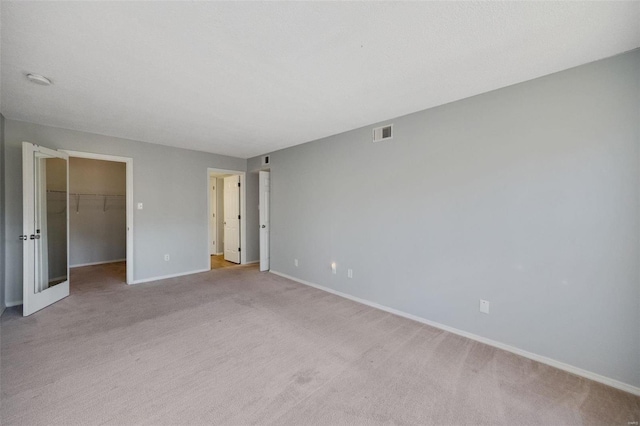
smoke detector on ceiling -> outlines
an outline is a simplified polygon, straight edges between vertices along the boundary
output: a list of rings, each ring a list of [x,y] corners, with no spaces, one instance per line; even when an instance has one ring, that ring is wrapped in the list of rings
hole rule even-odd
[[[45,77],[41,75],[28,73],[26,76],[28,80],[36,84],[47,86],[51,85],[52,84],[51,80],[46,77]]]

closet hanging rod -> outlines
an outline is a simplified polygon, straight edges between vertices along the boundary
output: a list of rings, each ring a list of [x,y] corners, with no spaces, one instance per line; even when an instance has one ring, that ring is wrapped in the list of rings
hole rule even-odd
[[[80,200],[81,196],[92,196],[103,197],[103,212],[107,212],[107,198],[112,197],[124,197],[124,195],[116,195],[94,194],[84,194],[70,193],[69,195],[74,197],[75,199],[75,203],[76,211],[77,215],[79,212]]]
[[[109,197],[124,197],[127,195],[115,194],[100,194],[80,193],[69,193],[70,196],[88,196]],[[54,193],[66,193],[66,191],[54,190],[47,190],[47,192]]]
[[[95,194],[75,193],[69,193],[69,195],[76,196],[88,196],[107,197],[125,197],[125,195],[111,194]]]

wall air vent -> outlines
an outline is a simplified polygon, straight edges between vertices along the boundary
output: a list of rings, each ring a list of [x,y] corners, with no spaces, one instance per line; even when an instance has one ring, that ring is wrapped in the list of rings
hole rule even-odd
[[[262,164],[263,166],[270,165],[270,156],[267,155],[262,157]]]
[[[389,124],[391,125],[387,125],[379,127],[373,129],[373,142],[377,142],[385,140],[392,139],[393,137],[393,124]]]

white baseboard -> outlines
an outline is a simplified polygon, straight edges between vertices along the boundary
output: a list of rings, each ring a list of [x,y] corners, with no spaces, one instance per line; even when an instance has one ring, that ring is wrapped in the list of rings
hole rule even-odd
[[[255,260],[251,261],[248,261],[244,263],[245,265],[248,264],[255,264],[260,262],[260,260]]]
[[[69,266],[69,268],[74,268],[88,266],[99,265],[103,264],[116,263],[126,261],[126,257],[125,259],[119,259],[103,261],[87,263],[72,265]]]
[[[205,269],[202,269],[190,271],[174,274],[166,275],[135,280],[130,284],[139,284],[148,282],[161,280],[178,277],[188,275],[210,271],[210,267]]]
[[[277,271],[271,270],[270,272],[274,274],[323,291],[384,311],[431,326],[458,335],[498,348],[571,373],[612,387],[635,395],[640,396],[640,388],[581,368],[521,349],[477,335],[432,321],[366,300],[297,278]]]
[[[23,303],[23,301],[21,300],[17,301],[9,302],[5,302],[5,306],[8,307],[12,307],[20,305],[24,304]]]

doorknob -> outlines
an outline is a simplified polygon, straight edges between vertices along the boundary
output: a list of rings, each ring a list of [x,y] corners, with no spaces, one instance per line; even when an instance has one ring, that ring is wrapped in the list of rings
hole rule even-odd
[[[19,238],[19,240],[23,240],[24,241],[28,240],[28,236],[26,235],[20,235]]]
[[[261,228],[266,228],[266,225],[262,225]]]
[[[32,240],[36,239],[40,239],[40,235],[32,235],[34,234],[30,235],[30,239]]]

